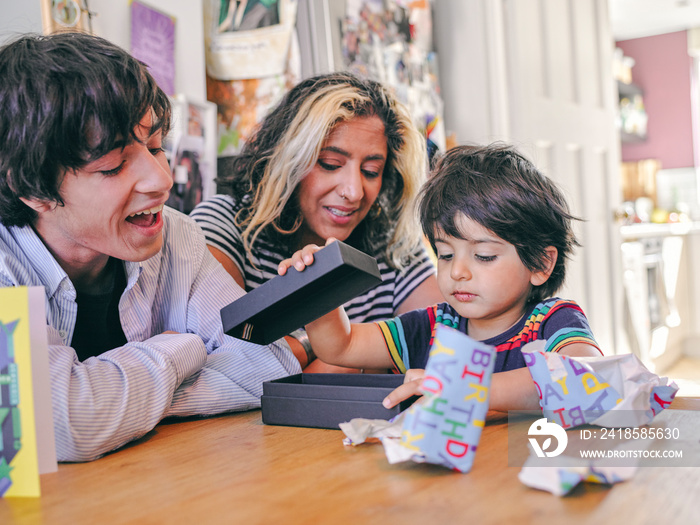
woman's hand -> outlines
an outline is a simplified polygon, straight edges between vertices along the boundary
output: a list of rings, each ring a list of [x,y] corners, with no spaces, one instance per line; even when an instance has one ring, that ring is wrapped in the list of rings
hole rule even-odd
[[[384,399],[382,404],[386,408],[391,408],[412,396],[418,396],[422,395],[420,388],[425,373],[425,369],[408,369],[405,375],[404,383],[395,389]]]
[[[278,266],[278,275],[284,275],[289,268],[293,267],[298,271],[303,271],[305,267],[311,265],[314,260],[313,254],[322,249],[323,248],[311,243],[296,252],[291,257],[280,262]],[[331,243],[337,240],[334,238],[329,238],[326,242],[325,247]]]

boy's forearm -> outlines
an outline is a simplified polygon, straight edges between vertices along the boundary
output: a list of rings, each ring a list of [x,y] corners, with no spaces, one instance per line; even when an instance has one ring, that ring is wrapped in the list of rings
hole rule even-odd
[[[384,342],[384,338],[381,331],[376,323],[351,323],[344,309],[341,307],[306,325],[306,329],[310,342],[315,354],[323,361],[329,364],[345,367],[356,368],[383,369],[393,367],[393,362]]]
[[[305,326],[311,345],[316,356],[326,363],[342,366],[348,366],[342,362],[344,352],[349,347],[351,338],[351,324],[343,308],[340,307],[309,323]]]
[[[541,410],[538,392],[528,368],[524,368],[493,374],[492,379],[489,408],[494,411],[505,412],[512,410]],[[585,357],[600,357],[600,352],[596,347],[583,343],[569,345],[563,348],[559,353],[569,355]]]
[[[522,368],[493,374],[492,378],[489,405],[489,409],[501,412],[506,412],[510,410],[540,410],[539,397],[531,375],[527,368]]]

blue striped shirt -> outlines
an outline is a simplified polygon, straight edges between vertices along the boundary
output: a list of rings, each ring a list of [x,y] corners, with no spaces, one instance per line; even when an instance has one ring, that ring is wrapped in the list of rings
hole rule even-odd
[[[140,263],[124,262],[128,283],[119,303],[120,319],[128,344],[80,362],[70,345],[77,316],[76,289],[31,227],[0,227],[0,286],[44,286],[45,293],[56,451],[59,461],[86,461],[94,459],[147,433],[165,416],[205,415],[259,408],[263,381],[301,372],[299,365],[283,339],[266,347],[235,339],[223,334],[219,311],[244,293],[207,250],[202,232],[193,220],[169,208],[164,208],[163,249],[152,258]],[[162,334],[172,330],[179,334]]]

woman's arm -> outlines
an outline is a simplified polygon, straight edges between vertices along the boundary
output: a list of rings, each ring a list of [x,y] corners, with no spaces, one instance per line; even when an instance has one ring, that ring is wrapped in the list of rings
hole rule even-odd
[[[337,367],[384,369],[391,368],[393,364],[386,348],[383,336],[379,328],[373,323],[351,323],[344,309],[340,307],[309,323],[305,327],[316,356],[324,362]],[[309,265],[313,263],[314,255],[321,247],[314,245],[308,245],[280,263],[278,269],[278,274],[283,275],[291,268],[302,271]],[[336,240],[331,238],[326,242],[326,246]]]
[[[208,248],[211,253],[214,257],[234,279],[241,288],[245,290],[245,280],[238,267],[229,256],[214,246],[209,245]]]
[[[299,362],[301,367],[306,371],[311,372],[315,371],[332,372],[336,371],[330,367],[322,369],[317,365],[313,365],[314,361],[310,360],[303,346],[298,340],[291,336],[285,336],[285,339],[291,350]],[[245,290],[245,279],[237,266],[231,258],[225,253],[212,245],[208,245],[208,249],[213,256],[233,278],[240,287]],[[309,365],[312,365],[312,369],[306,370]],[[337,371],[345,371],[344,369],[338,369]]]

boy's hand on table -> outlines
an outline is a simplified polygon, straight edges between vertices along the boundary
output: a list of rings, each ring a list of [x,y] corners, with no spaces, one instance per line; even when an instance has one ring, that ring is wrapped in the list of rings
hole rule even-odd
[[[421,396],[420,386],[425,373],[425,369],[410,369],[405,373],[404,383],[395,389],[384,399],[382,404],[386,408],[391,408],[403,401],[413,396]]]
[[[314,244],[310,244],[295,252],[291,257],[280,262],[278,266],[278,275],[285,275],[289,268],[293,267],[298,271],[303,271],[305,267],[311,265],[314,260],[313,254],[322,249],[323,248]],[[327,239],[325,246],[327,246],[337,239],[330,237],[332,238]]]

